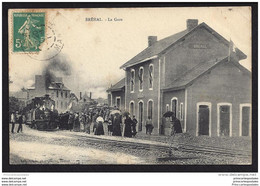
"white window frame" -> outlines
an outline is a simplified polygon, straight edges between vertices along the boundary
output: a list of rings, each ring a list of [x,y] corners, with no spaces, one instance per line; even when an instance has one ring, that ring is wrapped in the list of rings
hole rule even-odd
[[[148,86],[149,90],[153,90],[154,80],[154,65],[152,64],[150,64],[148,70]],[[150,69],[150,65],[151,66],[153,67],[152,76],[152,86],[150,89],[150,78],[149,80],[150,77],[150,73],[149,75],[150,71],[149,73]]]
[[[154,114],[154,101],[151,99],[150,98],[147,102],[147,118],[148,120],[149,112],[149,102],[152,101],[152,114]],[[151,118],[154,119],[154,117]]]
[[[239,114],[240,113],[239,128],[239,136],[242,136],[242,111],[243,107],[250,107],[250,111],[249,115],[250,113],[249,120],[250,120],[249,123],[249,137],[251,137],[252,129],[252,108],[250,103],[242,103],[244,104],[240,104],[240,110]]]
[[[130,93],[134,93],[135,89],[135,69],[131,69],[130,73],[131,71],[130,76]],[[131,82],[132,78],[132,72],[134,72],[133,81],[133,90],[131,90],[131,86],[132,80]]]
[[[220,107],[223,106],[230,106],[230,122],[229,126],[230,128],[229,137],[232,137],[232,116],[233,118],[232,111],[232,104],[227,102],[220,102],[222,103],[218,103],[217,106],[217,135],[220,136]]]
[[[143,91],[144,81],[144,69],[142,65],[139,69],[138,76],[139,88],[139,92],[142,92]],[[139,77],[141,69],[143,70],[142,77],[141,78],[143,82],[142,83],[142,90],[140,87],[141,82],[140,81]]]
[[[169,111],[170,111],[169,104],[166,104],[166,112]]]
[[[212,115],[211,114],[212,110],[212,106],[211,102],[199,102],[197,103],[196,114],[196,136],[199,136],[199,106],[202,105],[207,105],[209,108],[209,137],[211,137],[211,129],[212,125],[211,127],[212,124],[211,119]]]
[[[119,99],[120,100],[119,104],[119,108],[117,109],[121,110],[121,96],[116,96],[115,103],[116,108],[117,106],[117,100]]]
[[[129,113],[131,110],[131,103],[133,103],[133,115],[135,115],[135,104],[134,100],[131,100],[129,103]],[[130,114],[131,114],[131,113],[130,112]]]
[[[171,100],[170,104],[171,102],[171,106],[170,111],[172,111],[173,113],[172,106],[172,101],[175,100],[176,100],[176,118],[180,118],[178,116],[178,98],[176,97],[172,97]]]
[[[183,106],[183,102],[181,102],[180,105],[179,115],[181,122],[183,119],[183,114],[184,116],[183,112],[184,110]]]

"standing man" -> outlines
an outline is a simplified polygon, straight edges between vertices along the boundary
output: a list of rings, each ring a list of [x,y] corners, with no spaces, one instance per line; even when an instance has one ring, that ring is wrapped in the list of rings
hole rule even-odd
[[[147,134],[151,135],[152,131],[154,127],[153,128],[152,120],[150,116],[148,116],[148,119],[146,121],[146,134],[149,133]]]
[[[11,115],[11,121],[10,119],[12,126],[11,132],[14,133],[15,124],[16,120],[16,115],[17,114],[13,113]]]
[[[73,129],[74,118],[74,114],[72,113],[70,113],[69,116],[68,122],[69,130],[72,131]]]
[[[19,124],[17,132],[18,134],[20,130],[22,133],[22,126],[23,120],[23,116],[24,115],[20,114],[18,116],[18,124]]]

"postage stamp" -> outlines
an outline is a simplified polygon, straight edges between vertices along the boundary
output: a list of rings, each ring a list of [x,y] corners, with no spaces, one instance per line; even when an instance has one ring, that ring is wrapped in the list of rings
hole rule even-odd
[[[13,15],[13,52],[39,52],[40,50],[40,46],[45,40],[45,13],[43,12],[36,13],[36,12],[31,13],[29,12],[14,12]]]

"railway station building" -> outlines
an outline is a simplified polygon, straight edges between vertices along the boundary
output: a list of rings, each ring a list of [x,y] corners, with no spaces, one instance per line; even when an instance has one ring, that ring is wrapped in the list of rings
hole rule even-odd
[[[131,113],[131,115],[135,115],[138,121],[138,132],[145,132],[145,122],[149,115],[152,119],[154,127],[154,133],[165,134],[169,134],[171,129],[162,115],[167,111],[172,111],[177,118],[181,121],[183,131],[194,135],[223,136],[251,136],[251,72],[238,63],[247,57],[242,51],[237,48],[234,49],[233,41],[228,41],[205,23],[198,24],[198,20],[189,18],[186,22],[186,29],[180,32],[160,40],[155,36],[148,36],[148,47],[135,56],[120,67],[121,69],[125,70],[125,78],[118,83],[121,86],[115,86],[108,89],[109,98],[111,104],[119,104]]]

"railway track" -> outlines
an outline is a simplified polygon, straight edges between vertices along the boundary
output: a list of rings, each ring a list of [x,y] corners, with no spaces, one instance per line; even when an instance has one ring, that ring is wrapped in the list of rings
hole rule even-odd
[[[217,147],[193,145],[180,143],[179,142],[177,146],[172,146],[168,143],[144,143],[137,141],[127,141],[123,140],[107,139],[102,138],[93,136],[82,135],[78,135],[76,134],[78,137],[78,141],[89,144],[90,145],[95,145],[95,146],[100,144],[119,147],[123,148],[132,149],[143,149],[148,151],[149,150],[159,150],[163,152],[169,152],[170,149],[183,152],[196,153],[208,155],[218,155],[232,157],[237,157],[250,158],[251,156],[251,152],[249,151],[236,150],[228,149]]]

